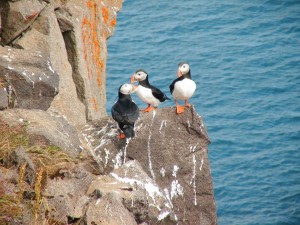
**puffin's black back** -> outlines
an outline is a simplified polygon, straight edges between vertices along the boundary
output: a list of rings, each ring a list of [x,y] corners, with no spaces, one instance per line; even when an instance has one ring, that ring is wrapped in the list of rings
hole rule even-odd
[[[112,106],[111,112],[113,119],[117,122],[118,122],[120,128],[124,133],[127,139],[134,136],[134,129],[133,131],[135,121],[138,119],[139,115],[139,110],[137,106],[132,100],[130,94],[126,95],[121,93],[119,88],[119,98],[117,102]]]
[[[148,74],[146,78],[147,79],[140,81],[139,80],[139,85],[143,86],[143,87],[151,89],[153,96],[159,100],[160,102],[164,102],[166,100],[170,100],[166,95],[166,94],[161,91],[161,90],[154,86],[150,84],[148,78]]]

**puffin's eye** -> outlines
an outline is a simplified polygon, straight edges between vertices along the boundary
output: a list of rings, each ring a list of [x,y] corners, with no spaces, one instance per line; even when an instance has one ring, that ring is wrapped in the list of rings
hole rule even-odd
[[[185,65],[182,67],[185,68]]]
[[[138,73],[138,77],[139,76],[142,74]]]

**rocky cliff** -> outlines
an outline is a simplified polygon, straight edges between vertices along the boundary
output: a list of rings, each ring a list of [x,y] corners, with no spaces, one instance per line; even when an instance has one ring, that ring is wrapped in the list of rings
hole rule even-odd
[[[112,34],[116,21],[116,14],[121,8],[122,0],[105,0],[101,1],[91,0],[14,0],[8,1],[2,0],[0,8],[1,14],[1,42],[3,46],[0,50],[0,77],[2,81],[1,98],[5,98],[7,92],[9,107],[46,110],[64,115],[72,124],[79,125],[83,124],[88,120],[93,120],[105,116],[105,103],[106,99],[105,92],[105,78],[107,52],[106,39]],[[2,108],[8,104],[2,103]]]
[[[209,139],[201,117],[192,107],[182,115],[176,115],[174,108],[159,109],[150,113],[142,113],[136,125],[136,138],[124,140],[118,140],[116,123],[105,112],[105,69],[107,53],[106,40],[112,34],[116,21],[116,13],[121,9],[122,1],[70,0],[1,0],[0,5],[1,19],[0,80],[0,224],[129,224],[216,224],[216,212],[208,156]]]

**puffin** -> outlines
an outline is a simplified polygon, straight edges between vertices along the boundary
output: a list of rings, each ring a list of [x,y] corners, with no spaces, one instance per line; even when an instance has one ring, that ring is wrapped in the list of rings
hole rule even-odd
[[[184,112],[185,107],[189,107],[191,106],[188,102],[189,98],[191,98],[194,93],[196,89],[196,84],[191,78],[191,72],[189,64],[186,62],[182,62],[178,64],[178,73],[177,71],[178,78],[173,81],[169,87],[170,91],[174,98],[176,106],[176,114],[180,114]],[[182,106],[178,105],[178,100],[185,100],[185,106]]]
[[[119,134],[119,138],[121,139],[126,138],[131,138],[135,136],[134,129],[134,125],[137,120],[139,116],[139,111],[138,107],[133,101],[130,94],[136,91],[138,87],[132,84],[124,84],[119,87],[118,94],[118,99],[111,109],[112,118],[117,122],[119,127],[121,131]]]
[[[147,108],[140,110],[144,112],[149,112],[156,109],[160,103],[160,102],[164,102],[166,100],[170,100],[166,95],[166,94],[156,87],[150,84],[148,78],[148,74],[145,70],[141,69],[139,69],[132,75],[130,81],[131,83],[138,82],[138,86],[137,93],[138,97],[144,102],[148,104]]]

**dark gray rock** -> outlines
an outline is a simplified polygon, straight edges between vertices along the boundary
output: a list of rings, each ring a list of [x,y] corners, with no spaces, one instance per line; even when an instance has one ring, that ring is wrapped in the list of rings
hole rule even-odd
[[[136,125],[136,137],[130,140],[118,140],[116,125],[110,118],[92,122],[81,129],[90,149],[96,161],[104,167],[107,173],[122,166],[126,161],[134,159],[138,161],[142,167],[158,186],[160,192],[164,198],[168,200],[169,209],[163,212],[162,208],[156,221],[149,219],[150,224],[155,224],[158,220],[162,223],[169,224],[217,224],[216,215],[216,209],[213,192],[213,187],[208,157],[208,145],[210,142],[202,120],[193,107],[181,115],[175,115],[175,108],[169,108],[159,109],[153,112],[141,114],[140,118]]]
[[[5,165],[9,167],[13,165],[14,165],[18,168],[22,166],[26,163],[27,165],[25,171],[25,176],[24,178],[28,183],[33,184],[33,183],[35,179],[35,165],[27,154],[22,146],[20,146],[20,147],[16,149],[9,155],[8,160],[7,159]]]
[[[0,47],[0,79],[6,80],[12,87],[16,96],[16,103],[15,107],[31,109],[40,109],[45,110],[49,108],[51,103],[58,92],[59,78],[57,73],[52,68],[50,60],[46,58],[39,52],[24,51],[7,47]]]

